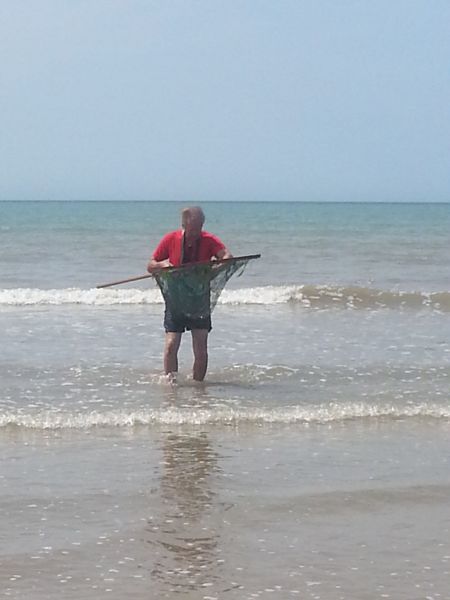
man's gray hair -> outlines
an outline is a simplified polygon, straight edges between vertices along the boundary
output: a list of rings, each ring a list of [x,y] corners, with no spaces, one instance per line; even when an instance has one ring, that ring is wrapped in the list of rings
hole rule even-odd
[[[193,206],[191,207],[187,207],[182,210],[181,215],[181,220],[183,227],[189,221],[193,218],[197,217],[201,219],[202,225],[205,221],[205,216],[203,211],[201,207],[197,206]]]

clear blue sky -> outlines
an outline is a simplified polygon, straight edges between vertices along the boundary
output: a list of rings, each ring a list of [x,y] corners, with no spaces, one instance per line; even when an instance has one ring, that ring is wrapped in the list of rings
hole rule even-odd
[[[0,199],[135,199],[197,201],[218,200],[385,201],[450,201],[450,0],[1,0],[0,9]]]

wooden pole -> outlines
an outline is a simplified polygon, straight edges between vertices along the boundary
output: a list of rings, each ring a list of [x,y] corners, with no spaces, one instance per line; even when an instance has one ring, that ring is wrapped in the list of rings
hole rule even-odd
[[[145,275],[137,276],[122,280],[104,284],[101,284],[96,286],[97,289],[104,288],[117,285],[131,282],[141,280],[152,277],[152,274],[147,274]]]

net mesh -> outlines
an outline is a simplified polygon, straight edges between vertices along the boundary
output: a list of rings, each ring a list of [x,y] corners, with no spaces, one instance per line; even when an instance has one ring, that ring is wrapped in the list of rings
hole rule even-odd
[[[159,272],[154,275],[168,308],[174,317],[186,317],[194,319],[204,318],[210,316],[226,283],[235,274],[239,277],[243,272],[250,258],[237,258],[216,264],[212,263],[204,264],[194,264]]]

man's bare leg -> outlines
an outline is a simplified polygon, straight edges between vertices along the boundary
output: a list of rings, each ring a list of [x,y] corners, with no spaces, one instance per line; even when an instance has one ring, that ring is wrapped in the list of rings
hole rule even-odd
[[[194,356],[193,375],[193,379],[197,381],[203,381],[206,374],[208,363],[208,354],[207,350],[208,330],[204,329],[194,329],[191,331],[192,337],[192,341]]]
[[[178,352],[180,345],[182,334],[177,332],[166,332],[165,340],[164,353],[164,368],[166,375],[171,375],[175,376],[178,371]]]

